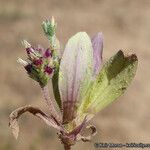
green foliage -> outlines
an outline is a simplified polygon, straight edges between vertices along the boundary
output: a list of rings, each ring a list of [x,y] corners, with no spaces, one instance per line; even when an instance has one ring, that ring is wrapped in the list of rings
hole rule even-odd
[[[129,56],[125,56],[121,50],[117,52],[117,54],[110,58],[110,59],[103,67],[96,79],[93,83],[89,89],[89,91],[86,95],[81,105],[78,110],[78,112],[82,117],[82,115],[87,113],[94,114],[98,112],[102,109],[106,107],[107,105],[111,103],[124,93],[124,92],[131,82],[133,78],[135,75],[137,67],[137,63],[138,61],[136,55],[133,54]]]

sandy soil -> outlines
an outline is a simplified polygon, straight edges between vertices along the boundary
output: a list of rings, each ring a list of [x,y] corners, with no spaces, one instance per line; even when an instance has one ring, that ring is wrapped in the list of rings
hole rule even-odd
[[[127,52],[133,52],[137,54],[139,59],[139,64],[136,77],[127,91],[119,100],[99,113],[93,120],[93,122],[97,127],[98,133],[91,143],[87,143],[85,144],[81,142],[74,146],[73,150],[86,148],[88,150],[93,150],[95,149],[93,145],[96,142],[105,142],[124,143],[137,142],[150,143],[150,94],[149,90],[150,84],[150,69],[149,71],[150,63],[150,0],[103,0],[68,0],[64,1],[54,0],[37,0],[27,1],[16,0],[12,1],[4,0],[0,0],[0,65],[1,63],[0,75],[0,150],[47,150],[53,149],[58,150],[63,149],[60,143],[57,139],[56,132],[52,129],[49,128],[37,119],[26,113],[19,122],[20,123],[21,131],[18,141],[13,138],[8,127],[8,115],[13,109],[26,104],[32,104],[45,109],[45,105],[42,99],[40,90],[33,81],[29,79],[21,67],[16,62],[17,56],[26,57],[20,42],[23,38],[28,39],[31,43],[35,44],[39,43],[47,47],[48,43],[42,32],[40,24],[44,18],[54,16],[58,23],[58,27],[57,34],[61,42],[65,44],[69,37],[79,31],[86,31],[92,36],[97,32],[102,31],[104,35],[104,61],[112,55],[118,50],[122,49]]]

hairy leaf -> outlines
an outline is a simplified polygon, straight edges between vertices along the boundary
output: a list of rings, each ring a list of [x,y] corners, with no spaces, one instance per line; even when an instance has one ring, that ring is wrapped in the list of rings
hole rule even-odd
[[[107,106],[107,105],[111,103],[115,100],[121,95],[122,95],[131,82],[135,75],[137,68],[137,63],[138,61],[136,55],[133,54],[129,56],[125,56],[121,50],[119,52],[111,58],[110,59],[103,67],[101,71],[94,82],[93,81],[93,85],[89,88],[89,91],[81,106],[78,110],[79,115],[82,116],[82,115],[87,113],[90,114],[94,114],[96,113]]]
[[[59,78],[59,89],[62,101],[63,101],[63,122],[66,123],[73,120],[75,116],[76,110],[76,106],[79,101],[85,93],[88,87],[92,77],[93,71],[93,53],[92,44],[90,39],[88,35],[84,32],[80,32],[70,38],[67,44],[64,52],[62,58],[60,65]]]

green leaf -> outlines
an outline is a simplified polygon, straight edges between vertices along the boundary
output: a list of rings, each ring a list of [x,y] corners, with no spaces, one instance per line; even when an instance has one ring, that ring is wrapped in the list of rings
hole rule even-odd
[[[104,108],[109,104],[111,103],[124,93],[124,92],[131,82],[135,75],[137,69],[137,65],[138,61],[136,56],[137,55],[133,54],[129,56],[125,56],[121,50],[119,51],[112,57],[110,59],[103,67],[96,79],[91,86],[82,103],[78,110],[78,112],[79,116],[83,116],[83,114],[95,114]]]

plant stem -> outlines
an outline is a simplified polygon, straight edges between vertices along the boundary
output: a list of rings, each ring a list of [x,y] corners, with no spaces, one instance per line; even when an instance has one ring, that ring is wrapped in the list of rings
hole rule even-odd
[[[71,145],[65,144],[64,145],[64,149],[67,150],[71,150]]]
[[[56,119],[56,120],[60,122],[60,118],[57,111],[56,110],[54,106],[54,104],[52,100],[50,98],[48,86],[44,86],[43,88],[42,86],[42,92],[47,105],[51,113]]]

